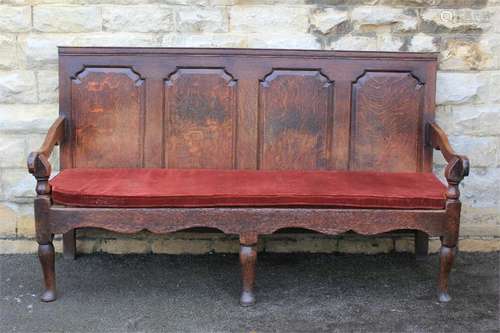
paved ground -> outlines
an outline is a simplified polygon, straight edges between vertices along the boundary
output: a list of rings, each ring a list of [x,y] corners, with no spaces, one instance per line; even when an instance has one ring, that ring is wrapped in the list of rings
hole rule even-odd
[[[270,254],[260,255],[258,266],[258,304],[252,308],[240,308],[237,303],[239,287],[239,271],[236,255],[177,256],[157,255],[132,255],[128,256],[94,255],[83,256],[74,261],[56,258],[60,299],[54,303],[42,304],[37,300],[41,282],[38,262],[34,255],[0,255],[1,290],[0,309],[0,332],[7,332],[292,332],[499,332],[499,253],[481,254],[459,253],[451,283],[453,302],[445,305],[436,302],[435,287],[438,257],[432,255],[428,262],[416,264],[411,255],[399,254],[370,256],[354,255],[290,255]]]

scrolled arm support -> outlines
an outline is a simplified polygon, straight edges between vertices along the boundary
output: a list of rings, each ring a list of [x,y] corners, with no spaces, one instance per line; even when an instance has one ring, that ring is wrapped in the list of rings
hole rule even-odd
[[[49,159],[54,147],[62,142],[64,138],[65,127],[65,120],[63,117],[59,117],[52,125],[49,130],[42,145],[39,150],[30,153],[27,162],[28,171],[37,179],[36,191],[38,195],[48,194],[52,191],[48,182],[51,172],[51,166],[49,162]]]
[[[447,198],[449,199],[458,201],[460,196],[459,184],[469,173],[469,159],[465,156],[457,154],[452,148],[445,132],[435,123],[427,123],[427,140],[429,145],[442,152],[443,156],[448,163],[445,169],[445,177],[448,183]]]

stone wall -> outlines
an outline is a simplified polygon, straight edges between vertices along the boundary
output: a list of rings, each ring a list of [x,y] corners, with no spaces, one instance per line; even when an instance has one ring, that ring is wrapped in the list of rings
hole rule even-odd
[[[440,51],[440,61],[438,77],[437,122],[448,132],[457,151],[470,157],[472,165],[471,174],[463,183],[462,190],[464,203],[461,250],[500,250],[500,0],[256,0],[0,0],[0,253],[31,252],[35,250],[32,201],[34,193],[34,179],[26,172],[25,163],[27,153],[39,146],[48,127],[58,114],[57,45],[100,46],[184,46],[406,51]],[[184,233],[171,236],[156,236],[140,234],[128,239],[109,233],[90,231],[80,233],[79,250],[84,252],[103,251],[118,253],[129,252],[196,253],[213,251],[221,252],[236,251],[237,242],[233,237],[209,234]],[[379,238],[329,237],[306,234],[290,234],[264,238],[261,246],[268,251],[381,252],[411,250],[411,238],[397,234]],[[436,172],[442,173],[443,160],[436,154]]]

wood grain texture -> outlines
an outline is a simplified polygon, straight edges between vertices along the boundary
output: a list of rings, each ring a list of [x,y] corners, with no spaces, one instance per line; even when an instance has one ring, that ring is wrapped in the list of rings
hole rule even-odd
[[[35,220],[36,238],[38,245],[38,256],[42,269],[44,284],[44,289],[41,295],[41,302],[50,302],[55,300],[57,296],[56,288],[55,267],[55,252],[53,244],[53,233],[50,227],[50,221],[49,212],[51,204],[49,195],[41,195],[39,193],[35,199],[34,207],[35,211]]]
[[[73,229],[63,234],[63,240],[62,238],[63,246],[63,250],[64,258],[67,259],[76,259],[76,231],[77,230]]]
[[[73,148],[73,167],[95,167],[99,168],[112,167],[118,165],[122,167],[143,167],[144,102],[145,98],[143,85],[144,80],[130,68],[121,68],[85,67],[72,81],[72,87],[71,92],[74,133]]]
[[[427,138],[427,143],[432,146],[432,147],[441,151],[445,159],[448,163],[445,168],[445,177],[448,183],[447,197],[451,200],[459,200],[460,194],[459,185],[463,178],[469,175],[469,159],[465,156],[457,154],[450,145],[448,138],[444,131],[435,123],[428,123],[426,128]]]
[[[424,124],[434,120],[436,54],[422,53],[341,52],[333,51],[180,49],[174,48],[60,48],[61,114],[68,118],[67,137],[61,148],[61,168],[74,166],[68,156],[75,153],[74,130],[80,114],[87,112],[91,106],[83,99],[75,101],[73,94],[76,76],[96,75],[96,81],[113,81],[122,78],[126,95],[138,88],[144,98],[147,112],[144,118],[144,145],[140,153],[136,145],[130,144],[142,119],[135,117],[138,104],[133,102],[132,117],[126,116],[132,123],[132,131],[121,131],[126,138],[116,157],[109,155],[105,166],[120,167],[137,164],[137,159],[142,153],[145,167],[185,167],[311,169],[348,169],[353,156],[357,157],[355,165],[357,169],[399,170],[416,169],[419,162],[423,167],[421,171],[429,172],[432,165],[432,145],[425,145]],[[367,107],[366,117],[358,118],[357,94],[364,98],[358,105]],[[82,95],[93,97],[92,86],[80,86]],[[367,151],[355,150],[364,139],[370,147]],[[110,90],[104,99],[124,98]],[[410,136],[400,129],[399,122],[409,127]],[[424,102],[418,105],[413,102],[419,95]],[[98,151],[95,147],[90,147],[90,157]],[[108,140],[107,146],[113,146],[113,140]]]
[[[35,153],[45,155],[46,158],[49,158],[52,153],[55,146],[60,144],[64,140],[65,136],[65,126],[66,122],[65,117],[59,116],[54,122],[49,129],[43,142],[41,146]],[[32,172],[32,167],[28,161],[28,169]]]
[[[254,286],[255,284],[255,268],[257,260],[257,249],[256,245],[245,245],[241,244],[240,247],[240,254],[239,252],[241,269],[242,281],[242,289],[240,299],[240,304],[243,306],[252,306],[255,302]]]
[[[422,261],[427,259],[428,258],[429,248],[429,237],[426,233],[419,231],[415,231],[415,244],[414,248],[416,259]]]
[[[165,130],[166,144],[164,165],[169,168],[205,168],[232,169],[237,164],[235,160],[237,108],[236,99],[237,83],[232,76],[223,69],[191,68],[180,68],[165,81],[165,105],[166,123]]]
[[[51,191],[48,181],[51,174],[52,168],[49,159],[55,146],[62,143],[65,137],[65,124],[66,122],[64,117],[60,115],[50,127],[42,145],[38,150],[30,153],[27,160],[27,165],[28,171],[37,179],[36,193],[40,195],[47,194]]]
[[[408,149],[407,145],[397,146],[397,136],[390,142],[395,147],[384,152],[390,158],[386,165],[401,158],[411,161],[418,159],[428,173],[432,164],[432,147],[424,145],[424,123],[434,120],[434,105],[427,100],[434,100],[435,55],[415,53],[402,54],[396,53],[266,50],[170,49],[145,48],[60,48],[60,113],[68,119],[67,140],[61,145],[61,168],[102,163],[99,167],[115,167],[134,166],[141,157],[143,167],[206,167],[256,169],[348,169],[351,153],[351,120],[352,92],[358,85],[353,85],[360,76],[383,75],[388,80],[402,79],[403,85],[397,88],[400,94],[415,93],[410,88],[404,89],[405,83],[414,84],[411,79],[406,80],[404,75],[411,73],[416,81],[425,83],[421,93],[423,101],[419,109],[422,115],[415,125],[422,136],[413,138],[418,148],[403,153],[400,149]],[[97,126],[97,115],[88,115],[93,107],[89,101],[99,99],[92,86],[75,84],[76,76],[94,75],[97,81],[114,81],[123,77],[124,96],[134,96],[134,88],[145,100],[141,104],[113,94],[112,90],[101,92],[111,99],[127,100],[127,105],[118,107],[131,124],[123,124],[116,118],[111,123],[126,129],[115,135],[125,144],[111,156],[111,148],[103,148],[107,123]],[[414,95],[398,98],[395,93],[390,94],[394,87],[382,85],[379,89],[366,90],[365,96],[381,94],[392,99],[393,104],[408,102]],[[97,137],[85,152],[76,149],[84,138],[78,124],[82,119],[95,125],[85,137]],[[142,127],[143,147],[132,144]],[[367,156],[367,163],[378,163],[381,169],[384,164],[381,157],[374,162]],[[75,154],[82,154],[82,162],[72,161]],[[143,125],[138,125],[137,113],[141,114]],[[364,161],[358,160],[358,168],[371,168],[363,166]],[[136,80],[143,80],[139,87],[133,84]],[[409,116],[414,122],[412,105]],[[362,126],[376,126],[366,121]],[[105,152],[107,159],[97,158]],[[375,76],[370,82],[381,79]]]
[[[389,72],[367,72],[353,84],[352,93],[351,134],[350,157],[350,170],[364,170],[394,172],[413,172],[422,170],[421,158],[422,150],[421,134],[423,130],[422,125],[422,85],[411,73]]]
[[[440,264],[438,284],[438,300],[443,303],[450,302],[451,298],[448,292],[449,281],[449,277],[457,251],[457,247],[449,247],[442,245],[439,254],[440,258]]]
[[[56,292],[55,264],[55,252],[54,247],[52,241],[47,244],[39,244],[38,249],[38,256],[42,267],[42,271],[44,279],[44,290],[40,298],[42,302],[50,302],[55,301],[57,297]]]
[[[446,210],[401,210],[379,209],[279,208],[124,208],[76,208],[60,206],[52,206],[50,210],[51,229],[55,233],[64,233],[73,228],[90,227],[96,227],[123,233],[133,233],[144,230],[159,234],[172,232],[195,227],[209,227],[218,229],[228,234],[248,235],[271,234],[280,229],[289,228],[303,228],[322,233],[334,235],[352,231],[365,235],[371,235],[396,230],[420,230],[432,236],[440,236],[445,234],[448,226],[442,222],[448,220],[448,214]]]
[[[366,51],[334,51],[312,50],[263,49],[233,48],[186,48],[164,47],[58,47],[59,56],[87,56],[91,55],[112,56],[135,56],[154,55],[158,56],[167,55],[178,57],[190,55],[200,56],[224,56],[261,57],[281,57],[279,58],[289,57],[302,59],[305,58],[320,58],[359,59],[388,59],[392,61],[398,60],[409,61],[426,61],[437,62],[439,52],[388,52]]]
[[[327,169],[331,166],[331,152],[333,100],[333,83],[323,74],[318,71],[308,70],[275,70],[265,77],[260,84],[259,123],[260,130],[259,151],[259,169],[304,169],[308,170]]]
[[[53,262],[52,236],[78,228],[93,227],[126,233],[148,230],[155,233],[167,233],[195,227],[209,227],[240,236],[243,274],[242,304],[252,304],[255,298],[253,291],[257,236],[292,227],[303,228],[331,235],[352,231],[366,236],[396,230],[414,230],[442,238],[439,299],[448,300],[448,279],[458,241],[461,207],[457,185],[468,173],[468,159],[453,152],[444,133],[434,123],[435,85],[438,54],[338,51],[161,48],[85,48],[59,47],[60,113],[63,120],[49,134],[41,150],[30,157],[30,170],[38,180],[35,208],[36,233],[45,280],[44,301],[55,300],[55,272]],[[51,171],[48,156],[55,143],[61,143],[61,168],[88,167],[148,167],[278,169],[321,169],[431,172],[432,168],[432,149],[441,149],[448,163],[445,173],[449,185],[445,210],[425,210],[302,208],[152,208],[148,209],[120,208],[75,208],[52,205],[47,181]]]

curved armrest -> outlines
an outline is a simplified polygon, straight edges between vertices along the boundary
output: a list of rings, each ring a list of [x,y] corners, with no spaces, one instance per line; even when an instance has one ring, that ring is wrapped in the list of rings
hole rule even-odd
[[[454,199],[458,200],[460,194],[458,189],[458,185],[469,173],[469,159],[465,156],[457,154],[452,148],[445,132],[435,123],[427,123],[428,143],[434,148],[441,151],[445,159],[448,163],[445,169],[445,177],[449,185],[447,196],[450,199]]]
[[[39,194],[46,194],[50,193],[50,187],[48,183],[48,179],[51,173],[51,166],[49,162],[49,159],[54,147],[62,142],[64,138],[65,126],[65,118],[59,117],[51,126],[40,149],[29,154],[27,164],[28,170],[37,180],[36,192]]]

